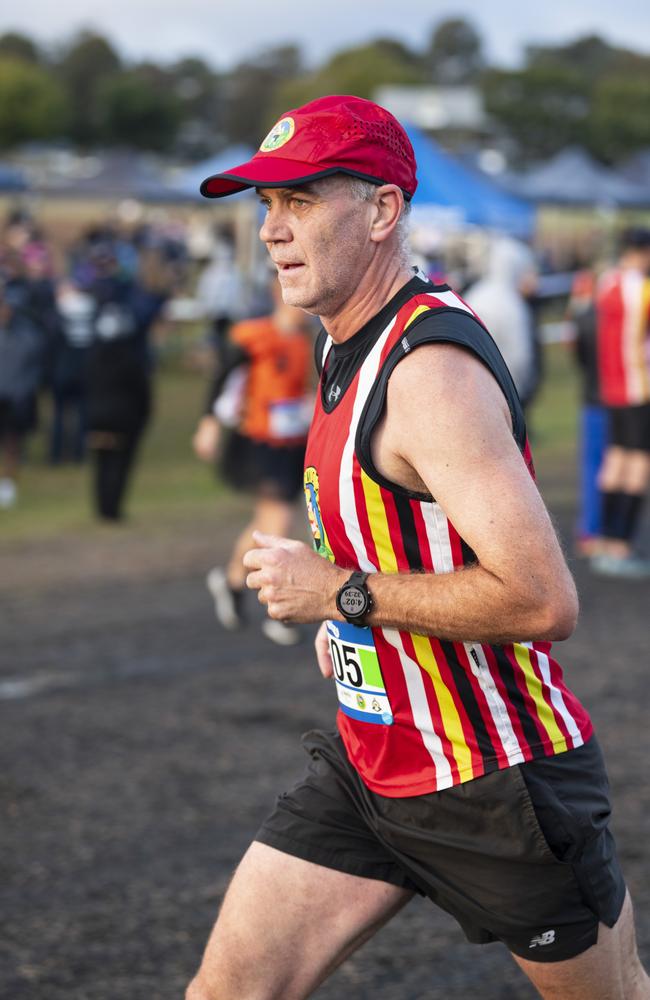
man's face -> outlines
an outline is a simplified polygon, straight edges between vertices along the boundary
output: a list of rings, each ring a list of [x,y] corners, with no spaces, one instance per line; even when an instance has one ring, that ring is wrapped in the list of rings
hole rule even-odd
[[[284,302],[323,317],[334,316],[355,292],[377,246],[369,239],[374,204],[354,197],[346,177],[333,177],[311,184],[293,188],[262,188],[257,191],[267,214],[260,231],[260,236],[277,268]]]

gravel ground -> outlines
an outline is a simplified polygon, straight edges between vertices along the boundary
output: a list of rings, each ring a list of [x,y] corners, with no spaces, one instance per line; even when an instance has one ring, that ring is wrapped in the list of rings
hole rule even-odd
[[[271,645],[257,631],[259,608],[252,606],[253,627],[237,637],[218,630],[202,580],[215,552],[225,553],[234,525],[179,524],[163,538],[132,526],[44,544],[5,548],[1,554],[0,725],[0,997],[15,1000],[178,1000],[197,963],[229,875],[275,795],[303,770],[298,736],[313,726],[332,724],[335,695],[313,667],[308,628],[301,647],[288,653]],[[575,563],[583,610],[577,634],[558,650],[571,684],[590,709],[607,757],[615,806],[614,829],[636,909],[640,951],[650,964],[650,833],[648,647],[649,585],[598,580]],[[318,1000],[468,1000],[528,1000],[536,995],[501,946],[471,947],[450,917],[417,899],[317,991]],[[289,676],[297,696],[289,703],[282,686]],[[561,525],[569,524],[567,512],[558,511]]]

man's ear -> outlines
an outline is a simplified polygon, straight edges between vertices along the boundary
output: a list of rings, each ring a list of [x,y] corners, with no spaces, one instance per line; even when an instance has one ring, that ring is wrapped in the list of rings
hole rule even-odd
[[[371,242],[384,242],[394,230],[402,214],[404,203],[404,197],[400,188],[396,185],[389,184],[378,187],[375,195],[376,214],[371,227],[370,236]]]

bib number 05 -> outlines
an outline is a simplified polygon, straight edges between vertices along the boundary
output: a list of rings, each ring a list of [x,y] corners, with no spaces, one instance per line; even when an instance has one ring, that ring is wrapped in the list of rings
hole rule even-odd
[[[344,623],[327,621],[327,632],[339,704],[342,712],[352,718],[374,724],[392,725],[393,716],[383,680],[371,629]]]

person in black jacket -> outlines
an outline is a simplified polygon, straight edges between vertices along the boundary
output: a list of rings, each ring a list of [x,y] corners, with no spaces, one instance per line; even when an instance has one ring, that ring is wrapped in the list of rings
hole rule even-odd
[[[152,366],[148,339],[150,330],[165,300],[164,292],[151,291],[120,275],[116,259],[109,245],[94,249],[95,259],[99,273],[90,291],[95,301],[94,336],[89,352],[87,371],[87,393],[89,444],[93,457],[94,479],[94,501],[98,517],[115,522],[123,516],[123,502],[138,446],[151,413],[151,382]]]

